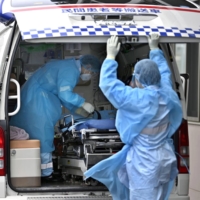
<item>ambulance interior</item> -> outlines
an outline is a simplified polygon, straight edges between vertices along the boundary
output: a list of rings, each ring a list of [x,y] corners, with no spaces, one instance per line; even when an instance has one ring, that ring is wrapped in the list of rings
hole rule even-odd
[[[81,121],[89,121],[96,120],[95,123],[103,119],[108,120],[114,120],[116,115],[116,110],[104,96],[99,87],[99,74],[95,73],[90,81],[84,82],[80,80],[74,91],[83,97],[95,107],[95,112],[86,118],[78,116],[71,115],[67,109],[63,107],[63,112],[61,118],[57,123],[55,127],[55,139],[54,137],[55,150],[53,153],[53,164],[54,172],[62,175],[64,181],[60,182],[48,182],[42,183],[40,175],[40,158],[39,154],[31,160],[32,153],[26,155],[22,153],[22,157],[17,158],[13,158],[13,152],[20,150],[16,148],[24,148],[27,153],[27,149],[22,146],[18,147],[10,145],[11,153],[10,161],[11,169],[10,176],[13,187],[23,191],[25,188],[31,191],[38,190],[38,188],[45,188],[49,190],[55,190],[55,185],[57,190],[63,190],[67,191],[80,190],[86,191],[95,190],[107,190],[102,184],[93,179],[84,180],[84,172],[91,167],[100,161],[110,156],[120,150],[123,146],[118,133],[114,127],[108,127],[97,124],[93,127],[91,122],[86,128],[77,130],[75,124]],[[91,54],[97,56],[102,63],[106,56],[106,43],[30,43],[21,41],[16,51],[12,66],[11,78],[19,81],[21,88],[32,74],[46,63],[52,59],[66,59],[72,57],[78,57],[82,55]],[[118,79],[125,82],[129,76],[133,73],[134,66],[137,61],[144,58],[148,58],[149,54],[149,47],[147,43],[122,43],[120,52],[116,59],[119,64],[117,74]],[[38,167],[28,174],[27,169],[21,162],[28,159],[28,162]],[[15,108],[16,100],[9,99],[8,108],[9,113],[12,113]],[[15,88],[10,81],[10,92],[15,92]],[[161,44],[163,49],[167,50],[167,44]],[[34,180],[33,175],[38,178],[36,182],[29,180]],[[36,149],[33,146],[32,150]]]

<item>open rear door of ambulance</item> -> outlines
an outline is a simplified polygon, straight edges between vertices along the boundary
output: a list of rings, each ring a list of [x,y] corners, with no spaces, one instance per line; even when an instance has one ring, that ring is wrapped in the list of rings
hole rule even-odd
[[[46,0],[40,1],[34,0],[30,1],[16,0],[5,0],[4,11],[5,12],[13,13],[14,15],[21,33],[22,40],[32,43],[106,43],[107,39],[112,35],[118,35],[120,39],[121,43],[147,43],[147,37],[150,32],[155,32],[160,34],[160,43],[164,45],[167,43],[200,43],[200,23],[198,19],[200,18],[200,11],[197,5],[188,1],[176,0],[174,4],[174,0],[150,0],[142,1],[138,0],[126,1],[69,1],[55,1]],[[188,190],[185,195],[185,190],[178,189],[178,194],[184,196],[188,195]],[[189,184],[189,175],[184,179],[188,180],[186,184]],[[53,188],[56,192],[62,190],[59,188]],[[167,54],[173,56],[170,50]],[[184,113],[184,118],[187,119],[186,113]],[[175,76],[179,76],[178,70]],[[184,174],[188,174],[184,170]],[[175,197],[174,199],[179,199]]]
[[[200,39],[200,25],[198,21],[200,14],[198,7],[187,1],[177,1],[176,6],[169,4],[174,2],[169,0],[162,1],[158,0],[146,1],[153,3],[141,4],[139,0],[127,1],[125,3],[117,4],[104,4],[91,1],[80,1],[81,2],[91,2],[94,4],[88,4],[84,3],[80,4],[70,4],[70,2],[79,2],[79,1],[62,1],[60,5],[59,2],[61,1],[45,0],[38,2],[34,0],[24,3],[23,1],[15,0],[11,0],[9,5],[8,0],[5,6],[8,12],[14,13],[19,26],[23,40],[29,40],[33,42],[50,41],[78,42],[83,36],[85,42],[105,42],[110,35],[117,35],[121,37],[123,42],[147,42],[146,36],[151,32],[158,32],[161,36],[160,42],[195,42]],[[63,4],[63,2],[69,2],[68,4]],[[94,41],[90,39],[94,37]],[[120,2],[118,1],[110,1],[113,2]],[[133,4],[135,2],[138,4]]]

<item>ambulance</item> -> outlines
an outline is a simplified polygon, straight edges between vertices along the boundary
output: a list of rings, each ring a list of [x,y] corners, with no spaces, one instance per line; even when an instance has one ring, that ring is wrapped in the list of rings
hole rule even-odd
[[[102,63],[106,56],[106,43],[109,37],[117,34],[122,46],[116,59],[119,65],[117,73],[120,80],[124,82],[132,74],[136,61],[149,57],[149,48],[146,36],[152,31],[160,34],[160,47],[164,53],[172,73],[173,87],[179,97],[183,111],[182,123],[173,136],[174,145],[177,158],[177,167],[179,171],[169,200],[189,200],[189,176],[190,163],[187,114],[187,99],[189,78],[188,74],[180,74],[175,57],[174,46],[181,43],[200,43],[200,11],[198,5],[188,0],[31,0],[27,1],[21,0],[0,0],[0,135],[0,198],[17,200],[62,199],[77,200],[82,199],[101,200],[111,200],[112,197],[106,187],[94,179],[84,180],[84,172],[92,166],[120,150],[123,145],[116,130],[105,129],[100,131],[95,127],[77,131],[73,126],[78,119],[71,115],[66,108],[62,107],[62,116],[55,126],[55,150],[53,154],[53,162],[54,172],[62,175],[62,181],[50,182],[41,182],[40,141],[36,140],[12,138],[10,120],[21,108],[20,90],[34,72],[52,59],[65,59],[73,57],[78,58],[82,55],[89,54],[95,55]],[[93,104],[96,112],[90,118],[95,119],[115,119],[116,110],[105,97],[99,88],[99,74],[95,74],[89,82],[79,81],[74,91],[84,97],[86,101]]]

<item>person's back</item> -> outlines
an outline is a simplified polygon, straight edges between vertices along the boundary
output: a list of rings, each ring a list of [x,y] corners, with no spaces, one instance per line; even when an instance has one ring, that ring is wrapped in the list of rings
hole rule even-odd
[[[169,173],[169,169],[174,170],[176,174],[176,160],[171,150],[171,144],[172,140],[168,137],[170,132],[170,126],[169,115],[170,109],[167,102],[163,99],[162,94],[158,94],[160,89],[154,87],[150,89],[155,91],[158,96],[155,95],[155,99],[158,98],[159,104],[157,112],[155,116],[140,133],[139,135],[134,138],[133,143],[129,152],[127,155],[127,160],[128,162],[127,167],[127,171],[130,176],[135,178],[129,180],[130,188],[135,189],[148,188],[152,187],[157,187],[161,184],[168,182],[171,176],[161,177],[163,172]]]
[[[162,97],[158,97],[159,101],[159,107],[157,112],[155,116],[149,123],[134,140],[133,142],[133,146],[137,145],[138,144],[148,148],[154,148],[160,145],[167,137],[169,133],[169,111],[169,107],[168,109],[165,101],[164,101]],[[160,89],[156,88],[152,88],[152,90],[158,91]]]
[[[172,87],[171,77],[171,73],[163,53],[158,47],[158,40],[159,36],[156,34],[152,34],[149,42],[150,50],[150,59],[144,59],[136,63],[132,77],[132,81],[135,82],[136,87],[125,86],[124,83],[117,79],[116,72],[118,66],[115,57],[120,49],[120,45],[116,36],[111,37],[107,43],[107,58],[104,62],[101,70],[100,83],[100,87],[104,94],[110,101],[117,110],[116,123],[116,127],[125,146],[121,151],[106,160],[102,161],[85,173],[85,176],[94,178],[106,185],[113,196],[114,200],[128,199],[135,200],[143,199],[154,200],[162,200],[167,199],[177,173],[177,166],[176,159],[171,138],[180,124],[182,119],[182,111],[180,102],[177,95]],[[112,161],[116,165],[109,165]]]

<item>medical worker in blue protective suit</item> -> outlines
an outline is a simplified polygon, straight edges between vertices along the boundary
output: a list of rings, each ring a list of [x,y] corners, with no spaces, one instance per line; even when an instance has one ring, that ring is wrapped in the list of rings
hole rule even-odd
[[[41,172],[43,180],[54,181],[58,179],[53,172],[52,153],[54,150],[54,127],[61,116],[61,106],[66,107],[69,111],[78,113],[79,114],[86,113],[90,114],[94,111],[94,107],[89,103],[85,102],[85,99],[73,92],[73,90],[80,78],[84,81],[90,80],[91,76],[91,72],[96,72],[100,71],[100,61],[95,57],[91,55],[86,55],[77,60],[73,58],[64,60],[53,60],[47,63],[33,74],[28,80],[22,88],[21,93],[21,108],[18,114],[12,117],[10,124],[24,129],[29,134],[31,139],[39,139],[41,144]]]
[[[112,36],[107,43],[107,57],[102,65],[100,77],[100,88],[116,109],[118,109],[116,119],[116,127],[124,144],[125,144],[122,150],[107,159],[102,161],[90,169],[85,174],[86,178],[92,177],[106,185],[111,193],[114,200],[167,200],[173,186],[173,182],[177,174],[177,164],[171,137],[179,127],[182,119],[182,108],[178,97],[176,93],[172,88],[171,73],[162,51],[158,47],[159,35],[155,33],[149,35],[150,59],[145,59],[138,62],[135,66],[132,81],[135,83],[136,87],[127,86],[117,78],[117,69],[118,65],[115,58],[120,49],[120,45],[116,36]]]

